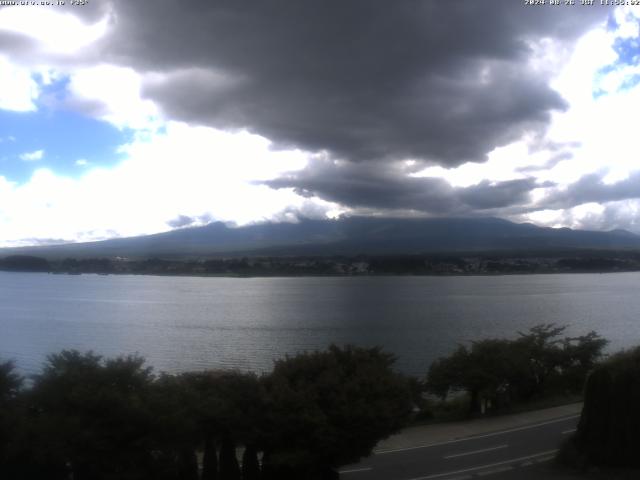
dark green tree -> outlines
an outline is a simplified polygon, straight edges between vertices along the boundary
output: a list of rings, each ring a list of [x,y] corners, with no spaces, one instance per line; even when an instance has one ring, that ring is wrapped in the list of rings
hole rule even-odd
[[[562,349],[562,360],[561,364],[562,374],[562,381],[569,390],[577,392],[582,391],[586,379],[590,371],[594,369],[599,361],[602,357],[604,348],[608,343],[608,341],[599,336],[596,332],[592,331],[585,335],[574,337],[568,337],[563,340]]]
[[[247,445],[243,453],[242,464],[242,480],[260,480],[260,467],[258,459],[258,453],[256,447],[253,445]]]
[[[589,376],[586,384],[583,410],[573,442],[575,446],[590,463],[600,465],[640,467],[640,347],[617,354],[596,368]]]
[[[470,414],[483,412],[488,408],[503,408],[515,401],[526,401],[549,392],[579,392],[588,372],[592,369],[600,357],[607,342],[593,331],[584,336],[560,338],[566,327],[558,327],[553,324],[541,324],[533,327],[514,340],[500,339],[489,339],[473,342],[470,348],[461,345],[449,356],[438,359],[430,366],[425,384],[428,391],[445,399],[450,392],[463,391],[469,395]]]
[[[76,351],[64,351],[58,354],[49,356],[41,375],[36,377],[30,397],[32,409],[36,412],[31,420],[36,429],[38,450],[48,454],[47,462],[68,467],[75,479],[130,478],[145,478],[151,461],[148,435],[153,419],[149,416],[146,401],[152,379],[151,369],[144,367],[144,359],[134,356],[105,360],[91,352],[83,354]]]
[[[19,408],[18,403],[18,396],[24,380],[15,372],[15,368],[12,361],[0,362],[0,478],[15,478],[20,468],[20,462],[19,453],[16,449],[19,439],[22,435],[21,430],[25,427],[22,412]]]
[[[38,272],[49,272],[51,269],[49,262],[44,258],[25,255],[13,255],[0,259],[0,270],[15,271]]]
[[[205,436],[203,456],[203,461],[202,480],[218,480],[218,460],[216,448],[216,443],[214,435],[210,434]]]
[[[222,440],[220,452],[220,459],[219,463],[220,469],[220,473],[219,478],[222,480],[240,480],[241,474],[239,464],[236,455],[236,445],[231,436],[227,435]]]
[[[178,453],[178,480],[199,480],[198,471],[198,463],[195,450],[191,448],[186,448]]]
[[[198,426],[198,435],[204,447],[203,474],[213,479],[216,465],[219,469],[218,479],[234,479],[241,474],[235,454],[236,444],[256,446],[261,435],[264,413],[265,397],[261,383],[254,374],[231,371],[212,370],[203,372],[183,374],[183,376],[194,396],[192,411]],[[219,461],[214,458],[216,451],[215,444],[221,444]]]
[[[23,383],[23,378],[15,372],[15,366],[13,362],[9,361],[0,362],[0,407],[5,407],[14,401]]]
[[[427,391],[445,400],[450,393],[467,389],[465,378],[465,373],[468,369],[470,352],[465,346],[459,345],[455,351],[447,357],[441,357],[434,361],[430,366],[425,383],[425,387]]]
[[[483,412],[492,407],[510,402],[511,396],[511,382],[518,377],[520,363],[512,343],[507,340],[495,339],[490,339],[472,343],[471,350],[461,345],[451,356],[441,358],[432,364],[428,373],[426,384],[427,390],[445,399],[450,392],[463,391],[467,392],[469,396],[469,411],[473,414]]]
[[[198,415],[199,397],[191,381],[190,374],[171,375],[162,373],[152,385],[149,403],[149,410],[154,419],[150,432],[153,440],[153,450],[158,452],[157,459],[155,463],[155,475],[164,479],[190,479],[193,474],[193,461],[195,453],[202,439],[201,428]]]
[[[354,462],[370,454],[377,442],[403,427],[411,412],[411,393],[406,379],[393,371],[394,357],[378,348],[339,347],[332,344],[327,351],[301,354],[276,361],[272,374],[264,379],[268,402],[268,425],[262,445],[265,454],[263,458],[264,478],[305,478],[310,480],[326,476],[327,472],[342,465]]]
[[[519,397],[527,399],[542,393],[549,378],[559,373],[558,369],[566,359],[561,347],[563,341],[559,336],[566,330],[566,326],[559,326],[552,323],[533,326],[527,333],[519,332],[520,338],[515,341],[517,352],[528,361],[522,372],[518,386]]]

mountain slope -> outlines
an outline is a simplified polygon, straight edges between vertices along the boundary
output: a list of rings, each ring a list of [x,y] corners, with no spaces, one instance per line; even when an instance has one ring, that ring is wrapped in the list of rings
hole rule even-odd
[[[640,236],[621,230],[606,232],[543,228],[530,224],[518,224],[495,218],[473,218],[408,219],[388,218],[350,217],[337,220],[302,220],[298,223],[267,223],[234,228],[215,222],[203,227],[186,228],[153,235],[108,240],[99,242],[50,246],[0,249],[0,256],[19,253],[52,257],[150,257],[154,256],[173,257],[238,255],[307,255],[408,254],[435,252],[507,250],[586,249],[640,248]]]

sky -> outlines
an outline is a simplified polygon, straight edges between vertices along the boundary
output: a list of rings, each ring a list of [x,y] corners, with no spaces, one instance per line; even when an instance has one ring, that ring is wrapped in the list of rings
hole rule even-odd
[[[220,0],[91,0],[78,2],[52,0],[0,6],[0,247],[94,240],[147,234],[220,221],[233,225],[349,215],[497,217],[544,226],[599,230],[626,229],[640,234],[640,58],[640,6],[584,5],[527,5],[521,0],[418,0],[353,0],[232,2]]]

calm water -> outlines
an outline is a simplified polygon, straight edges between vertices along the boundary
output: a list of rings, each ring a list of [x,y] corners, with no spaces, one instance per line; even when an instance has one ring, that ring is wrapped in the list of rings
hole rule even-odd
[[[569,335],[596,330],[611,341],[610,350],[640,344],[640,273],[474,277],[255,278],[257,279],[89,275],[75,276],[0,272],[0,358],[14,358],[23,372],[37,372],[47,354],[69,347],[109,355],[139,352],[158,370],[175,372],[190,369],[230,367],[260,371],[268,370],[274,359],[286,353],[323,348],[332,342],[382,346],[398,355],[398,368],[404,372],[423,375],[433,359],[450,351],[459,343],[489,337],[509,337],[542,321],[569,325]]]

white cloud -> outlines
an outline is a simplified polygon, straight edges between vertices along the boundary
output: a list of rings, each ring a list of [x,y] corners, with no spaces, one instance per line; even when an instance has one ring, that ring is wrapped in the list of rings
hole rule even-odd
[[[0,90],[0,109],[14,111],[34,111],[36,108],[34,101],[39,96],[39,89],[37,84],[32,77],[29,70],[13,64],[0,55],[0,78],[2,82]]]
[[[84,167],[88,165],[90,163],[85,159],[79,159],[75,161],[75,165],[79,167]]]
[[[523,210],[535,209],[532,213],[510,215],[511,219],[555,227],[592,228],[630,228],[640,233],[640,202],[634,199],[600,204],[587,203],[559,210],[545,209],[545,199],[559,189],[564,190],[587,174],[598,173],[605,185],[611,185],[624,180],[640,169],[640,137],[637,133],[635,113],[640,110],[640,85],[629,85],[629,80],[640,74],[638,62],[620,63],[614,44],[621,39],[635,39],[640,42],[638,9],[618,9],[615,14],[618,28],[610,32],[603,23],[581,37],[573,51],[567,51],[543,40],[530,45],[534,54],[531,61],[533,69],[552,73],[551,85],[570,103],[566,111],[553,113],[551,123],[545,135],[526,135],[520,140],[490,152],[485,163],[469,163],[450,169],[434,166],[412,174],[417,177],[442,177],[455,187],[465,187],[485,181],[499,181],[530,177],[546,187],[532,190],[531,204],[521,206]]]
[[[91,25],[87,25],[75,16],[69,13],[63,13],[63,8],[54,9],[50,8],[17,6],[0,8],[0,31],[4,31],[22,35],[37,41],[39,45],[45,52],[63,54],[74,54],[92,44],[107,33],[109,16],[105,15],[101,20]]]
[[[81,177],[76,179],[59,175],[47,169],[38,169],[28,182],[22,185],[11,184],[0,176],[0,246],[17,245],[23,238],[57,238],[69,240],[90,240],[114,236],[130,236],[169,230],[167,222],[179,216],[207,216],[217,220],[243,224],[270,219],[292,220],[291,211],[299,211],[316,215],[340,213],[341,209],[336,205],[316,199],[304,198],[287,189],[274,190],[255,182],[276,177],[283,172],[303,168],[310,154],[300,151],[272,151],[268,139],[246,133],[234,134],[203,127],[192,127],[181,123],[169,122],[165,133],[144,135],[121,148],[127,158],[112,169],[89,167]]]
[[[141,90],[142,86],[142,76],[132,69],[108,64],[104,64],[87,68],[81,68],[72,72],[69,77],[68,92],[70,96],[68,104],[92,116],[111,123],[119,128],[130,128],[140,130],[153,130],[159,127],[161,122],[159,110],[153,102],[142,98]]]
[[[548,151],[530,152],[531,139],[526,137],[522,139],[505,146],[496,148],[488,154],[487,162],[481,163],[469,162],[455,168],[429,167],[418,172],[411,174],[412,177],[434,177],[443,178],[455,187],[467,187],[478,184],[484,180],[489,180],[493,182],[501,182],[527,178],[519,169],[526,167],[543,165],[548,159]]]
[[[555,115],[548,133],[548,139],[554,142],[573,142],[578,146],[572,150],[573,156],[537,173],[539,180],[556,182],[560,188],[566,188],[586,174],[604,172],[602,182],[608,186],[626,179],[631,174],[640,170],[640,140],[635,127],[635,113],[640,107],[640,84],[623,89],[619,88],[624,82],[640,72],[637,67],[617,63],[618,57],[614,49],[616,40],[638,35],[638,21],[629,22],[629,13],[622,9],[615,12],[619,27],[616,31],[608,31],[604,25],[590,32],[581,39],[571,58],[553,84],[570,103],[570,107],[566,112]],[[630,213],[638,210],[629,208],[629,202],[611,202],[603,205],[588,203],[552,214],[548,211],[531,213],[527,218],[533,221],[546,224],[553,223],[569,227],[596,226],[606,218],[628,219],[627,228],[637,228],[638,222],[630,222]],[[625,208],[625,215],[618,216],[611,213],[618,208]],[[544,197],[538,199],[538,204],[544,204]],[[618,227],[624,227],[619,223],[614,223]],[[614,67],[602,70],[606,66]]]
[[[45,151],[42,149],[30,152],[26,152],[24,153],[19,156],[21,160],[29,162],[33,161],[37,161],[41,160],[44,156]]]

